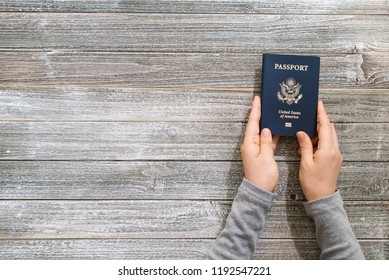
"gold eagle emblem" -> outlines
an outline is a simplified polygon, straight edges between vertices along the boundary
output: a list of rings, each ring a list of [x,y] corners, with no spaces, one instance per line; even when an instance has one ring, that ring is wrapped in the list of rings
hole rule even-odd
[[[285,102],[289,105],[293,104],[293,103],[297,104],[298,102],[303,96],[300,92],[301,86],[303,86],[298,83],[296,85],[296,81],[292,78],[288,78],[285,83],[283,81],[280,85],[280,91],[277,92],[277,96],[279,101]]]

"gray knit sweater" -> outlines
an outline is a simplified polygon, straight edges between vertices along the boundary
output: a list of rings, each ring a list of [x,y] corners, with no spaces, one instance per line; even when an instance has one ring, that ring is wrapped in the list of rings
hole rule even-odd
[[[225,227],[221,232],[207,255],[207,259],[251,259],[254,253],[257,242],[266,222],[267,215],[276,201],[277,195],[266,191],[259,188],[246,179],[243,179],[233,202],[231,211],[227,219]],[[327,197],[317,200],[304,203],[305,210],[308,216],[314,220],[316,229],[316,236],[321,252],[320,259],[364,259],[363,253],[350,225],[347,215],[343,207],[343,202],[338,190],[336,193]]]

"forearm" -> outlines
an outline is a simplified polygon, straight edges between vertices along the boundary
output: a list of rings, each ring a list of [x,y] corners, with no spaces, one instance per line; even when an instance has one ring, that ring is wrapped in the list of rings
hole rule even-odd
[[[343,202],[339,192],[334,193],[334,194],[318,200],[304,203],[304,206],[307,213],[315,222],[317,241],[321,249],[321,259],[364,259],[363,253],[350,225],[347,215],[343,207]]]
[[[277,195],[263,190],[254,185],[244,178],[234,199],[230,213],[227,218],[225,227],[219,235],[215,243],[207,254],[207,259],[251,259],[254,252],[260,234],[266,222],[267,215],[272,206],[275,202]]]

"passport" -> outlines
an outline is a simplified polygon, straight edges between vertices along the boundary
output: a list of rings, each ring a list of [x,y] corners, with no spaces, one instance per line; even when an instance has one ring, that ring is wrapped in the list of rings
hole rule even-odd
[[[311,137],[316,135],[318,93],[319,85],[320,57],[314,56],[271,54],[263,54],[262,69],[261,117],[260,128],[269,128],[273,135],[288,136],[295,136],[298,131],[304,131]]]

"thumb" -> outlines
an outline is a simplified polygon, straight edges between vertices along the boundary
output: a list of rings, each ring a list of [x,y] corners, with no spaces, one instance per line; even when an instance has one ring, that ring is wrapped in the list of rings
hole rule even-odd
[[[312,161],[313,159],[313,146],[311,140],[307,134],[304,132],[300,131],[297,133],[297,137],[301,153],[301,159],[304,160],[308,160]]]
[[[266,157],[274,157],[274,151],[273,146],[274,148],[271,132],[268,128],[264,128],[261,132],[260,139],[260,148],[261,152],[260,153],[264,155]]]

